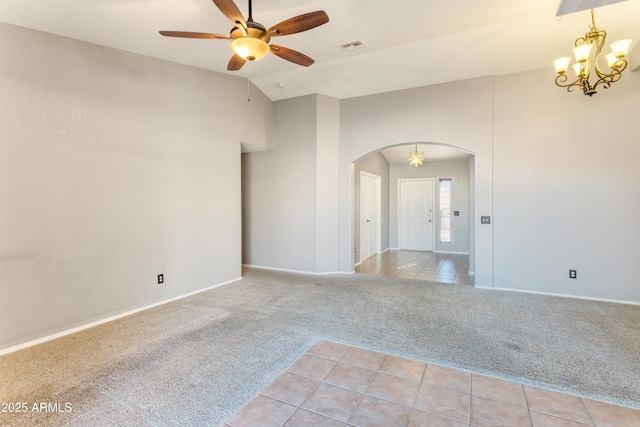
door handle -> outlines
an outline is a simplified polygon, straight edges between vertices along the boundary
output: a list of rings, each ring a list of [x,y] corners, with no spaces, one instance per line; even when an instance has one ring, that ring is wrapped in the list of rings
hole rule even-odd
[[[369,218],[368,220],[367,218],[367,223],[370,222]]]

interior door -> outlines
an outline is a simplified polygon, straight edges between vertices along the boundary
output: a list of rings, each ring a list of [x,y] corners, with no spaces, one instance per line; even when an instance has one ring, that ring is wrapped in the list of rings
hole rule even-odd
[[[361,261],[379,252],[380,248],[380,231],[381,223],[380,219],[381,199],[380,193],[381,177],[361,171],[360,182],[360,194],[361,206],[360,210],[361,232],[361,244],[360,249]]]
[[[423,251],[433,251],[433,245],[434,228],[433,217],[433,190],[434,186],[433,179],[417,179],[413,180],[400,180],[399,197],[400,201],[399,218],[399,249]]]

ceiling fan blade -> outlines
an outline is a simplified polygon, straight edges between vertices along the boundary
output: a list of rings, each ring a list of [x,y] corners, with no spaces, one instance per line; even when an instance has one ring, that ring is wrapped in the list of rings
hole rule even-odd
[[[246,62],[247,60],[243,58],[236,54],[234,54],[228,64],[228,65],[227,69],[233,71],[240,70]]]
[[[195,32],[171,31],[159,31],[160,34],[164,36],[185,38],[208,39],[230,39],[230,37],[225,35],[205,33]]]
[[[271,44],[270,44],[271,52],[283,59],[303,66],[307,67],[315,62],[313,59],[302,53],[289,48]]]
[[[236,5],[232,0],[212,0],[222,13],[235,25],[239,22],[242,27],[247,28],[247,25],[244,18],[242,14]]]
[[[322,10],[304,14],[288,19],[277,24],[267,30],[268,33],[275,32],[274,36],[282,36],[302,32],[317,27],[326,23],[329,21],[329,16],[323,11]]]

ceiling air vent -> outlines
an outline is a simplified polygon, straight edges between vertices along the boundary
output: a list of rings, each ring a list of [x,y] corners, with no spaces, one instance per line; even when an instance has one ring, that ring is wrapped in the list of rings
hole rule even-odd
[[[363,41],[357,40],[359,41],[355,41],[341,45],[342,49],[346,51],[351,51],[363,48],[365,45]]]

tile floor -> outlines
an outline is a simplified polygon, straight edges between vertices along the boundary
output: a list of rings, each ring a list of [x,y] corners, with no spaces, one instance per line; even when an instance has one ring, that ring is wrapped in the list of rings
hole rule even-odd
[[[469,275],[469,259],[468,255],[399,250],[390,250],[381,254],[375,255],[365,260],[355,268],[356,273],[381,276],[407,278],[411,279],[470,285],[474,285],[474,277]]]
[[[640,426],[640,411],[461,371],[327,341],[320,341],[226,422],[225,427],[312,426],[361,426],[404,427],[437,426],[442,427],[529,426],[533,427]]]

